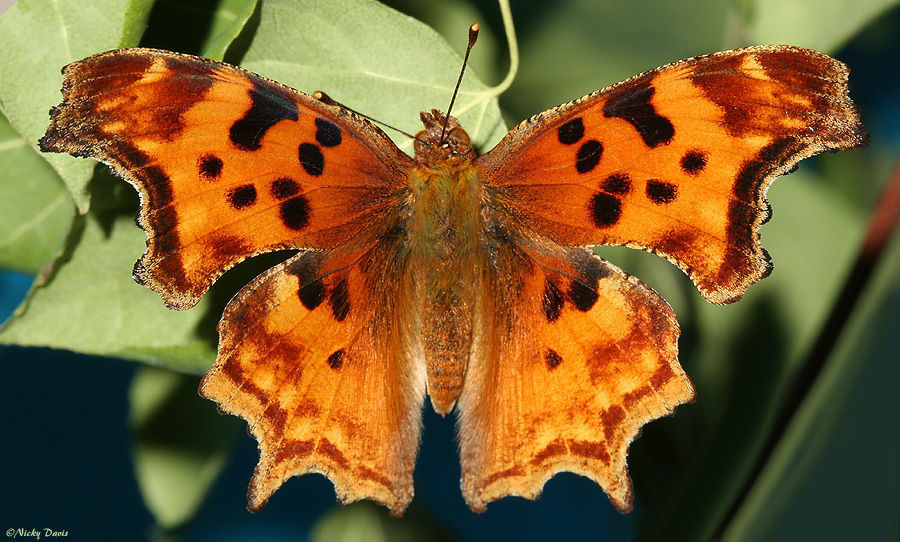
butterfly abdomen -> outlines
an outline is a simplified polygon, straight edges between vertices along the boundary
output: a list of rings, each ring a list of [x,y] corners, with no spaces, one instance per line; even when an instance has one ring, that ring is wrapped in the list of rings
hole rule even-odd
[[[450,411],[460,393],[465,375],[472,337],[474,300],[477,296],[479,263],[477,249],[479,230],[480,187],[476,170],[468,158],[457,161],[443,161],[433,166],[422,165],[412,168],[409,179],[412,212],[410,216],[409,233],[413,295],[421,324],[419,338],[427,370],[428,388],[435,410],[443,414]]]

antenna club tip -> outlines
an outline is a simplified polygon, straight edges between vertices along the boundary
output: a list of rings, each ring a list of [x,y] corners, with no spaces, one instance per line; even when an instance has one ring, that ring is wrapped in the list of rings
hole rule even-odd
[[[469,46],[472,46],[476,40],[481,26],[477,23],[473,23],[469,29]]]

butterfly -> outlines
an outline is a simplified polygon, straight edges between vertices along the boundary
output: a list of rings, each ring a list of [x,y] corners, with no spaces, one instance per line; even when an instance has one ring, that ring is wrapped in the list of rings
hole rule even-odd
[[[107,51],[64,67],[63,102],[54,108],[40,149],[99,159],[140,191],[139,225],[148,233],[148,247],[132,275],[175,309],[191,308],[225,270],[254,255],[289,248],[299,252],[255,278],[230,301],[219,323],[218,357],[198,389],[223,411],[246,419],[261,455],[250,485],[247,508],[258,511],[287,478],[313,472],[329,477],[341,502],[372,499],[400,515],[413,498],[413,473],[426,394],[437,413],[457,412],[463,497],[474,512],[509,494],[536,499],[547,481],[560,470],[585,475],[599,484],[619,511],[630,511],[634,497],[626,463],[627,448],[643,425],[694,399],[695,389],[677,359],[678,324],[670,305],[648,286],[592,253],[590,245],[625,245],[654,252],[681,268],[709,302],[730,304],[772,269],[757,230],[771,215],[764,195],[771,181],[813,154],[863,146],[867,139],[847,90],[848,68],[824,54],[791,46],[758,46],[701,56],[666,65],[534,116],[512,129],[491,151],[478,156],[459,121],[436,110],[419,114],[425,128],[415,136],[415,156],[405,154],[377,127],[358,114],[231,65],[167,51],[140,48]]]

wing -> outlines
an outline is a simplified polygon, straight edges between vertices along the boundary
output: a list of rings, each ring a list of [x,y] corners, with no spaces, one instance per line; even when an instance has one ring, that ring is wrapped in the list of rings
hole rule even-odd
[[[581,247],[543,254],[511,248],[494,259],[482,312],[495,318],[481,326],[459,403],[459,430],[462,465],[462,493],[473,511],[482,511],[489,502],[510,494],[535,499],[548,479],[561,470],[585,475],[600,485],[620,512],[632,509],[631,483],[626,469],[626,449],[645,423],[671,413],[676,406],[694,398],[694,388],[677,360],[678,323],[668,304],[649,287]]]
[[[421,411],[425,393],[425,374],[421,364],[414,365],[401,330],[412,328],[401,321],[403,297],[388,285],[398,285],[404,268],[402,251],[388,239],[377,242],[374,247],[342,256],[314,251],[304,252],[259,276],[230,302],[219,326],[220,342],[217,361],[201,382],[200,394],[217,402],[222,411],[245,418],[254,437],[259,441],[260,460],[250,485],[248,508],[258,510],[288,477],[313,472],[324,474],[334,483],[338,498],[345,503],[367,498],[388,506],[395,515],[401,514],[413,497],[412,475],[419,440]]]
[[[750,285],[770,272],[769,257],[759,242],[758,228],[771,214],[764,193],[773,179],[790,171],[801,159],[823,151],[860,147],[867,141],[856,110],[848,95],[846,66],[815,51],[785,46],[762,46],[711,54],[667,65],[528,119],[510,132],[493,150],[479,159],[492,197],[504,203],[535,231],[563,245],[626,245],[651,251],[669,259],[687,273],[705,297],[716,304],[736,301]]]
[[[135,268],[135,279],[158,292],[171,308],[192,307],[220,274],[243,259],[267,251],[285,248],[329,249],[347,243],[351,235],[362,233],[397,200],[392,195],[403,186],[410,160],[375,126],[340,108],[329,106],[297,91],[233,66],[197,57],[150,49],[125,49],[101,53],[64,67],[63,102],[51,111],[51,125],[40,143],[42,150],[98,158],[137,188],[141,195],[140,226],[149,233],[148,249]]]

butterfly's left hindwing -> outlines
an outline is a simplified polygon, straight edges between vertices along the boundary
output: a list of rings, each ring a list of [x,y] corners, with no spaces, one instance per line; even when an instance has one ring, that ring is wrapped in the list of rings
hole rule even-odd
[[[267,271],[243,289],[229,304],[219,326],[220,340],[218,359],[201,383],[200,394],[217,402],[222,410],[247,419],[250,433],[259,441],[260,459],[248,492],[249,509],[258,511],[287,478],[315,472],[328,476],[343,503],[369,498],[390,508],[393,514],[401,514],[413,497],[413,472],[418,445],[425,388],[424,368],[414,363],[401,330],[411,328],[403,316],[410,313],[399,306],[409,299],[401,293],[405,271],[403,247],[388,238],[356,252],[304,252]]]
[[[148,250],[135,268],[135,278],[160,293],[168,305],[175,308],[191,307],[223,271],[254,254],[285,248],[329,249],[379,232],[390,213],[411,162],[380,130],[355,116],[275,82],[233,66],[197,57],[150,49],[125,49],[100,53],[64,68],[63,102],[52,110],[52,122],[41,142],[42,150],[94,157],[106,163],[138,189],[142,197],[140,224],[149,233]]]

